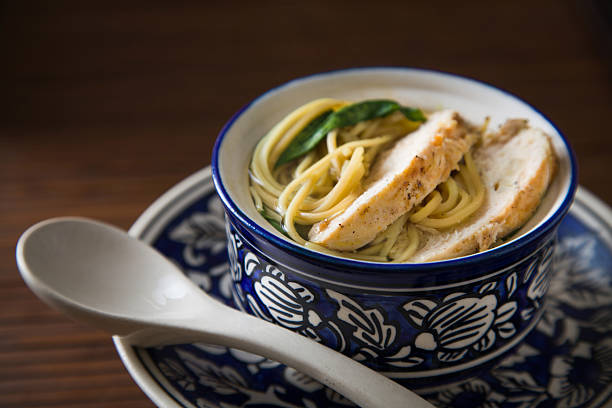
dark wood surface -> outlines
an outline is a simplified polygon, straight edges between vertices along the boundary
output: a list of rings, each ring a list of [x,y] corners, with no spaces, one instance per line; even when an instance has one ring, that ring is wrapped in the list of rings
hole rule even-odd
[[[612,168],[610,32],[604,13],[605,2],[536,1],[500,2],[344,2],[141,3],[125,2],[16,2],[0,2],[0,407],[148,407],[153,405],[127,375],[107,334],[76,324],[42,304],[24,285],[15,266],[14,247],[21,232],[35,222],[51,216],[78,215],[101,219],[126,229],[154,199],[178,181],[210,163],[212,142],[225,121],[239,108],[264,91],[296,77],[339,68],[374,65],[411,66],[448,71],[484,80],[521,96],[551,118],[571,141],[580,163],[580,183],[612,205]]]

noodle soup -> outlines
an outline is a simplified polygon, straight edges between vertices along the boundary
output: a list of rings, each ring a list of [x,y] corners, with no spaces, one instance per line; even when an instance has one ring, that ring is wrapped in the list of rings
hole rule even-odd
[[[466,379],[519,344],[541,318],[544,298],[551,278],[557,227],[569,209],[576,188],[575,163],[569,146],[553,124],[526,103],[491,86],[456,76],[428,71],[397,68],[372,68],[334,72],[297,80],[266,93],[234,116],[221,132],[214,148],[212,168],[214,184],[225,208],[232,291],[236,305],[245,312],[319,341],[406,385],[418,389]],[[479,203],[480,185],[489,185],[495,169],[478,170],[479,181],[471,164],[489,165],[478,149],[497,149],[495,139],[488,142],[482,124],[490,117],[487,129],[499,129],[507,118],[524,118],[549,135],[557,160],[554,178],[534,215],[508,240],[485,251],[446,260],[426,262],[403,262],[399,257],[418,242],[417,254],[433,240],[421,231],[439,230],[438,237],[457,227],[432,224],[472,206],[479,207],[468,218],[478,215],[496,193],[485,193],[484,203]],[[456,116],[440,112],[455,108],[466,120],[465,130],[455,136],[466,143],[449,163],[456,159],[457,169],[434,164],[424,173],[439,173],[437,178],[420,182],[433,184],[430,192],[422,188],[423,199],[368,243],[342,253],[322,245],[323,251],[309,244],[315,224],[320,232],[336,221],[335,210],[361,202],[355,195],[368,189],[368,178],[378,171],[376,155],[384,154],[407,134],[418,137],[428,125]],[[331,109],[334,113],[350,105],[373,100],[393,101],[400,107],[420,108],[427,121],[407,117],[395,106],[389,114],[328,131],[311,149],[285,151],[308,124]],[[483,138],[477,143],[468,136],[474,132]],[[413,199],[412,191],[403,190],[404,199]],[[415,229],[420,234],[417,240],[410,236]],[[532,152],[521,149],[527,160]],[[512,160],[496,160],[510,165]],[[498,192],[508,187],[500,183]]]
[[[452,231],[458,226],[480,221],[483,225],[472,240],[480,242],[478,250],[483,250],[502,242],[505,236],[495,224],[503,223],[502,214],[508,219],[517,217],[502,207],[494,215],[482,208],[488,190],[482,182],[479,169],[471,156],[475,146],[482,145],[488,121],[478,126],[466,123],[458,113],[447,114],[446,119],[417,131],[423,122],[430,123],[420,109],[402,106],[394,101],[377,99],[353,103],[337,99],[325,98],[312,101],[294,110],[271,129],[255,148],[249,169],[250,191],[256,208],[269,223],[292,240],[312,250],[353,259],[378,262],[410,262],[429,236]],[[543,159],[551,168],[539,176],[546,177],[537,196],[529,201],[528,193],[517,188],[514,197],[505,197],[513,209],[530,206],[522,211],[530,215],[538,205],[554,171],[554,152],[550,161],[544,154]],[[335,228],[352,230],[344,233],[344,242],[323,242],[318,235],[336,219],[341,219]],[[469,142],[455,138],[448,132],[444,141],[444,126],[455,126],[464,131]],[[476,252],[476,248],[467,247],[449,252],[455,256]],[[414,146],[415,133],[425,133],[425,146]],[[505,228],[506,232],[519,229],[529,215]],[[405,196],[387,191],[393,188],[409,191]],[[523,190],[533,190],[538,181],[535,177],[533,182],[524,186]],[[526,122],[512,122],[517,133]],[[539,135],[543,144],[548,144],[547,136]],[[485,235],[495,235],[484,245]],[[417,175],[410,174],[415,166],[419,166]],[[496,180],[494,189],[498,190],[501,180]],[[350,225],[351,219],[364,229]],[[387,164],[400,159],[404,164]],[[482,216],[472,217],[479,209]],[[526,167],[538,164],[526,161]],[[439,171],[444,164],[448,167],[446,171]],[[370,231],[364,231],[365,226],[370,226]],[[517,174],[521,169],[514,165]],[[444,148],[434,148],[445,143]]]

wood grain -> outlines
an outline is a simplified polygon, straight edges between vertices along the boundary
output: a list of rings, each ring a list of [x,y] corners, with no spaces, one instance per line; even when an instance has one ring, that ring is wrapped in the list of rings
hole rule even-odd
[[[14,261],[14,247],[20,233],[28,226],[44,218],[61,215],[79,215],[98,218],[127,228],[158,195],[186,176],[209,164],[213,140],[224,123],[236,110],[264,91],[296,77],[340,68],[378,65],[432,68],[481,79],[521,96],[551,118],[568,137],[580,162],[580,183],[611,205],[612,152],[608,122],[612,113],[609,23],[596,7],[602,2],[550,1],[498,2],[280,2],[184,3],[166,2],[0,2],[0,218],[0,407],[148,407],[153,405],[135,385],[119,361],[108,335],[69,321],[37,300],[20,280]]]

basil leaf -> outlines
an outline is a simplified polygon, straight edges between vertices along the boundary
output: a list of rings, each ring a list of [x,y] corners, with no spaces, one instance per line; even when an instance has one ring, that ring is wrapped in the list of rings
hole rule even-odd
[[[408,120],[422,122],[427,119],[418,108],[403,107],[396,102],[391,100],[368,100],[346,106],[335,112],[328,111],[319,116],[309,123],[294,139],[280,156],[275,165],[277,167],[303,155],[314,149],[319,142],[331,131],[335,129],[355,125],[360,122],[387,116],[399,110]]]
[[[406,107],[400,107],[400,112],[409,120],[419,122],[425,122],[426,118],[420,109],[416,108]]]
[[[277,167],[305,154],[314,148],[323,137],[315,136],[324,125],[329,117],[333,112],[332,110],[328,110],[315,118],[303,128],[282,153],[279,157],[275,165]],[[330,131],[326,131],[323,135],[324,136]]]
[[[261,211],[262,216],[276,229],[283,234],[288,237],[290,237],[289,236],[282,226],[280,222],[273,218],[268,215],[265,211]]]
[[[349,105],[342,108],[335,112],[332,118],[329,120],[333,122],[333,129],[338,128],[355,125],[360,122],[380,117],[386,116],[394,112],[400,108],[399,104],[393,101],[385,100],[370,100]]]

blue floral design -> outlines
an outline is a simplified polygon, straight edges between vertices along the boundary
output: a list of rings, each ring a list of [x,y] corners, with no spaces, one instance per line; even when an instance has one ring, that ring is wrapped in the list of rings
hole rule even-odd
[[[438,407],[526,408],[603,406],[610,398],[612,373],[612,252],[599,237],[571,214],[560,226],[560,240],[556,256],[558,266],[553,277],[543,276],[532,289],[532,307],[538,300],[539,287],[550,285],[545,312],[539,325],[516,349],[493,368],[473,378],[459,381],[451,385],[422,391],[427,398]],[[321,407],[344,408],[351,405],[350,401],[294,370],[271,361],[225,348],[195,344],[171,346],[138,350],[152,362],[148,368],[161,374],[171,386],[168,392],[182,397],[196,407],[214,408],[261,407]],[[233,307],[237,295],[232,293],[232,281],[240,278],[229,273],[232,251],[240,250],[241,243],[230,249],[230,257],[220,248],[225,246],[221,214],[214,210],[218,204],[212,190],[167,223],[154,243],[155,247],[174,261],[202,288]],[[350,319],[354,331],[363,340],[355,351],[367,358],[382,344],[392,339],[394,322],[371,305],[352,304],[346,300],[346,320],[338,323],[347,326]],[[520,276],[510,276],[498,283],[501,295],[497,295],[495,314],[487,317],[488,330],[476,333],[470,341],[456,350],[485,350],[491,340],[510,328],[504,325],[518,312],[512,303]],[[315,316],[308,311],[309,303],[317,296],[305,287],[294,285],[281,273],[269,268],[264,273],[282,283],[279,288],[296,303],[285,303],[296,312],[294,317],[301,330],[317,333],[332,329],[323,323],[325,316]],[[448,340],[441,337],[430,314],[442,305],[454,301],[450,298],[422,303],[420,311],[410,317],[415,325],[425,327],[437,344]],[[383,356],[386,362],[419,364],[416,347],[395,350],[395,355]],[[471,302],[486,297],[495,288],[483,285],[480,293],[462,295]],[[371,331],[369,320],[386,330],[379,335]],[[242,264],[239,273],[250,273],[252,265]],[[342,296],[331,292],[324,296],[343,302]],[[274,317],[262,308],[261,313],[274,321]],[[338,348],[342,347],[342,339],[338,339]],[[428,344],[422,338],[418,345]]]

